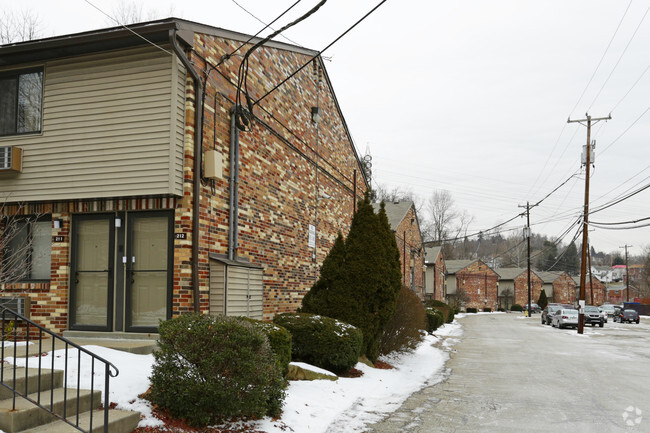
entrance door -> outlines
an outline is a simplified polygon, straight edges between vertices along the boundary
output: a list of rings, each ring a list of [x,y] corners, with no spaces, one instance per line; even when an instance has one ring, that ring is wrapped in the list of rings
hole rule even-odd
[[[70,298],[70,329],[83,330],[141,332],[157,332],[159,321],[169,319],[171,311],[173,247],[172,232],[172,212],[161,211],[157,212],[137,212],[114,214],[74,215],[72,223],[71,287]]]
[[[171,227],[171,215],[167,212],[162,213],[133,213],[128,216],[127,261],[126,290],[125,294],[126,314],[126,330],[138,332],[156,332],[160,320],[166,320],[171,307],[171,274],[173,254],[171,252],[173,245]]]
[[[81,215],[73,217],[72,253],[71,258],[70,329],[107,331],[112,330],[113,320],[114,242],[114,227],[111,219],[105,215]]]

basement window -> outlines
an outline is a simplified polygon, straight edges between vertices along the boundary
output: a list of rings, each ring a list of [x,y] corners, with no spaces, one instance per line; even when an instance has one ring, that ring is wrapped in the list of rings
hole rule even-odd
[[[19,71],[0,74],[0,136],[41,132],[42,123],[43,69]]]

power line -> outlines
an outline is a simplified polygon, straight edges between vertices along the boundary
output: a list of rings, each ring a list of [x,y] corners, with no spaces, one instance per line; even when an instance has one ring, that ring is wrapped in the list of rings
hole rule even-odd
[[[261,97],[255,101],[253,105],[257,105],[264,99],[280,87],[285,83],[308,65],[312,61],[321,54],[332,46],[363,21],[371,14],[388,0],[382,0],[373,8],[355,23],[329,44],[324,48],[318,52],[307,62],[283,80]]]
[[[648,107],[636,120],[623,131],[620,135],[601,151],[600,152],[601,155],[605,152],[612,146],[621,138],[649,111],[650,111],[650,107]]]
[[[597,72],[601,65],[603,60],[605,57],[625,17],[631,5],[633,0],[630,0],[626,8],[624,13],[619,22],[604,52],[599,61],[588,82],[578,100],[575,105],[571,111],[573,113],[581,101],[590,85]]]
[[[133,30],[117,20],[117,19],[105,12],[101,9],[92,3],[88,0],[83,0],[88,4],[107,17],[122,27],[135,35],[149,44],[166,53],[171,56],[172,54],[171,52],[163,48],[139,34]]]
[[[276,30],[270,25],[274,23],[273,22],[277,21],[277,17],[272,23],[267,24],[248,10],[242,5],[235,0],[231,0],[231,1],[249,15],[259,22],[265,26],[264,29],[269,28],[275,32]],[[292,40],[284,35],[279,35],[283,38],[297,46],[302,47],[300,44]],[[298,0],[288,9],[290,9],[303,0]]]
[[[319,10],[328,0],[322,0],[304,14],[295,20],[287,24],[280,29],[275,31],[259,41],[248,50],[241,61],[239,68],[236,96],[236,106],[235,114],[237,127],[242,130],[246,130],[250,125],[252,118],[254,105],[260,102],[261,98],[254,102],[250,96],[248,90],[248,83],[249,59],[253,52],[279,34],[287,29],[292,27],[303,21]],[[248,112],[242,105],[242,92],[245,97]],[[301,67],[302,70],[309,62]]]
[[[590,211],[592,214],[606,209],[620,203],[649,188],[650,188],[650,184],[647,184],[639,189],[620,198],[600,206],[595,210]]]
[[[590,222],[590,224],[599,225],[617,225],[630,224],[634,224],[643,221],[650,220],[650,217],[644,217],[646,218],[641,218],[636,220],[632,220],[619,222],[593,222],[595,221]]]
[[[611,71],[599,90],[587,111],[589,111],[600,95],[605,86],[608,82],[611,77],[618,66],[621,60],[625,54],[628,48],[635,37],[641,25],[645,19],[647,15],[650,10],[650,5],[646,10],[644,14],[636,28],[618,59]]]

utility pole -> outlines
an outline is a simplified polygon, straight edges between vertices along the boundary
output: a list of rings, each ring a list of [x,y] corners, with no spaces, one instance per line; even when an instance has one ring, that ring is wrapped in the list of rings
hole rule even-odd
[[[591,144],[591,125],[603,120],[607,120],[611,119],[611,114],[607,117],[597,118],[593,118],[586,113],[586,119],[574,120],[568,119],[568,123],[578,123],[586,125],[582,122],[586,122],[587,132],[587,140],[585,148],[585,160],[584,162],[586,170],[584,207],[583,226],[582,252],[581,257],[580,291],[579,298],[579,307],[578,334],[583,334],[584,328],[584,315],[585,297],[586,275],[587,255],[588,233],[589,199],[589,189],[590,171],[592,160],[591,154],[592,150],[592,144],[595,148],[595,143]]]
[[[628,255],[628,247],[632,247],[632,245],[626,245],[628,244],[618,248],[624,248],[625,250],[625,255],[626,275],[626,302],[630,302],[630,297],[629,278]]]
[[[530,239],[531,235],[530,224],[530,205],[528,201],[525,206],[519,205],[518,207],[526,208],[527,221],[527,225],[524,229],[524,236],[527,240],[527,278],[528,300],[527,309],[528,317],[531,317],[531,274],[530,251]],[[515,300],[516,303],[516,297]]]

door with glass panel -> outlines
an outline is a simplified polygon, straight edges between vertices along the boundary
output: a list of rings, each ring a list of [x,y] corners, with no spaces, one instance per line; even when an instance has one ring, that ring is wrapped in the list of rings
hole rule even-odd
[[[157,332],[159,321],[170,318],[172,281],[171,274],[173,256],[172,223],[172,212],[147,212],[143,211],[113,214],[73,215],[72,236],[70,310],[70,329],[79,330],[143,332]]]
[[[108,331],[112,330],[113,324],[114,248],[115,231],[112,223],[113,219],[106,215],[74,215],[72,222],[72,233],[70,299],[70,329]]]
[[[135,212],[129,214],[127,218],[127,244],[125,287],[125,319],[126,331],[137,332],[156,332],[160,320],[166,320],[171,307],[171,273],[173,256],[172,251],[173,244],[171,226],[172,220],[171,212]]]

